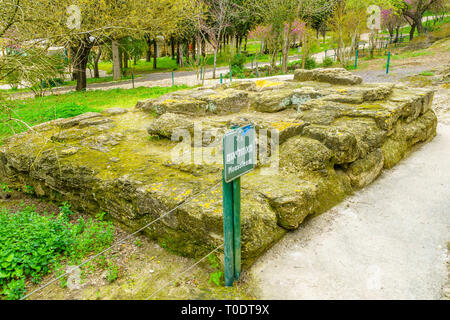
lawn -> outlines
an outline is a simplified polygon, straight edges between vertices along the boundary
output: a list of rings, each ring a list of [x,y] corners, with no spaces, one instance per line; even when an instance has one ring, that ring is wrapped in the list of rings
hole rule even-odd
[[[129,108],[133,107],[140,100],[159,97],[164,94],[182,89],[189,88],[184,86],[164,87],[141,87],[133,89],[122,89],[100,90],[81,92],[72,92],[60,95],[56,95],[20,100],[15,100],[9,102],[14,113],[13,117],[20,119],[31,126],[59,118],[66,118],[75,116],[87,112],[97,112],[104,109],[116,107]],[[14,133],[18,133],[26,130],[26,127],[18,122],[10,121],[7,123],[0,123],[0,141]],[[4,113],[0,115],[0,120],[5,119],[7,117]]]

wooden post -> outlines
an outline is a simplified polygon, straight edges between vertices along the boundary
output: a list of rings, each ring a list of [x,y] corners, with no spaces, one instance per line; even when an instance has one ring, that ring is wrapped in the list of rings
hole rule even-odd
[[[240,182],[240,178],[238,178],[232,182],[233,212],[234,250],[234,279],[237,280],[239,279],[241,271],[241,233],[240,210],[240,187],[241,183]]]
[[[224,242],[224,266],[225,286],[229,287],[233,285],[235,272],[234,267],[234,240],[233,233],[234,229],[233,222],[233,192],[232,183],[226,183],[224,172],[223,175],[223,220]]]
[[[389,50],[388,55],[387,61],[386,74],[390,73],[389,72],[390,57],[391,54]]]

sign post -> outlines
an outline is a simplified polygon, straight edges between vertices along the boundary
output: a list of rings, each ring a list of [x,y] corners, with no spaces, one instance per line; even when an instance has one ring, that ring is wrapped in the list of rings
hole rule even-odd
[[[389,50],[388,54],[387,63],[386,70],[386,74],[390,73],[389,72],[390,58],[391,54]]]
[[[241,128],[232,126],[232,130],[223,136],[223,161],[224,165],[223,178],[223,200],[224,244],[224,260],[225,282],[225,286],[232,286],[234,281],[239,279],[241,271],[241,237],[240,208],[240,177],[253,170],[256,165],[256,139],[255,128],[251,125]]]

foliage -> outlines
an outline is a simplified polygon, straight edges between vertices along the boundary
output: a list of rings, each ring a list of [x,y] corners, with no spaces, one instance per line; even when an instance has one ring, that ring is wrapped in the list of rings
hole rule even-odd
[[[108,266],[106,276],[107,280],[111,283],[115,281],[118,277],[118,266],[115,264],[111,262],[108,262]]]
[[[332,58],[328,57],[327,57],[325,58],[324,58],[322,63],[323,67],[329,67],[333,66],[334,62]]]
[[[114,228],[111,223],[97,222],[90,218],[87,221],[80,217],[76,223],[69,222],[69,217],[72,213],[68,204],[64,203],[60,208],[60,214],[40,214],[36,212],[34,207],[24,207],[15,213],[4,209],[0,214],[0,293],[8,299],[18,299],[25,293],[25,279],[29,279],[35,283],[39,283],[42,277],[56,268],[65,259],[71,263],[77,263],[86,256],[97,253],[111,244],[114,238]]]
[[[316,60],[312,57],[307,57],[305,61],[305,67],[303,68],[310,70],[316,68],[317,68],[317,64]],[[298,60],[296,61],[290,62],[288,66],[289,68],[289,69],[293,70],[297,69],[302,68],[303,64],[303,62],[302,60]]]
[[[235,55],[231,61],[230,64],[232,68],[235,67],[239,67],[237,68],[243,69],[246,62],[246,56],[243,54],[239,54],[239,53]]]
[[[207,282],[211,283],[211,282],[215,284],[216,286],[220,286],[222,284],[223,278],[223,273],[220,269],[220,264],[217,259],[218,258],[214,255],[209,255],[208,257],[210,265],[214,272],[210,273],[209,281]]]

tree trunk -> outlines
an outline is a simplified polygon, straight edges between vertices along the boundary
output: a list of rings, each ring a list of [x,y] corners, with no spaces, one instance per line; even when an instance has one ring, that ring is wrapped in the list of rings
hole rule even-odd
[[[247,44],[248,40],[247,36],[245,36],[244,49],[245,52],[247,52]]]
[[[411,27],[410,34],[409,32],[410,41],[412,41],[413,40],[416,27],[416,26],[415,22]]]
[[[192,42],[192,60],[194,64],[196,60],[196,42],[195,37]]]
[[[185,44],[185,51],[186,63],[189,64],[190,62],[190,54],[189,41],[186,41]]]
[[[94,60],[94,78],[99,78],[99,69],[98,64],[101,56],[102,50],[100,45],[98,48],[97,54]]]
[[[144,37],[146,41],[148,47],[146,55],[146,62],[151,62],[151,58],[152,54],[151,49],[152,42],[149,36],[149,35],[146,34]]]
[[[178,55],[179,63],[179,67],[182,68],[184,67],[183,54],[183,46],[182,42],[179,42],[178,45]]]
[[[205,39],[202,39],[202,55],[205,59],[206,55],[206,43]]]
[[[283,73],[287,73],[288,54],[289,52],[289,32],[291,28],[291,25],[289,25],[288,29],[284,31],[284,36],[282,48],[282,69]]]
[[[157,58],[158,54],[157,49],[158,49],[156,37],[153,41],[153,69],[156,70],[157,68]]]
[[[396,34],[394,42],[397,43],[398,43],[399,39],[399,34],[400,26],[397,26],[396,29]]]
[[[216,72],[217,56],[217,48],[218,47],[214,48],[214,59],[213,74],[213,79],[216,79]]]
[[[200,35],[197,35],[197,47],[196,45],[197,49],[197,65],[200,65],[201,48],[201,40]]]
[[[129,56],[128,52],[124,51],[123,54],[123,69],[127,69],[128,68],[128,64]]]
[[[82,91],[86,90],[87,85],[86,76],[86,69],[88,61],[89,53],[92,48],[92,44],[88,40],[84,40],[79,43],[78,47],[72,47],[72,53],[74,54],[73,59],[73,70],[75,78],[77,82],[76,89],[78,91]]]
[[[112,40],[112,44],[113,72],[113,80],[120,80],[121,78],[121,69],[120,62],[121,62],[119,49],[119,45],[117,40]]]
[[[171,37],[171,56],[172,60],[175,60],[175,41],[173,37]]]

